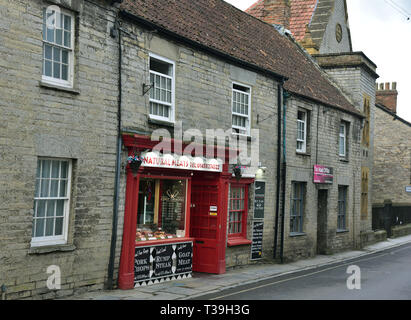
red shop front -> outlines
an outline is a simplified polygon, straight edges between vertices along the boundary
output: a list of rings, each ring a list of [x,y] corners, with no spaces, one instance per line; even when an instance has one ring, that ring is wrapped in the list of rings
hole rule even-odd
[[[129,289],[141,285],[190,276],[192,271],[220,274],[225,272],[225,257],[229,185],[232,175],[228,161],[187,156],[175,156],[174,151],[174,140],[171,141],[169,150],[165,149],[160,154],[152,151],[157,142],[145,136],[123,134],[123,141],[130,155],[140,154],[144,160],[137,172],[132,170],[128,164],[126,169],[127,175],[124,222],[123,237],[118,284],[120,289]],[[226,160],[230,155],[229,149],[224,149]],[[213,154],[217,154],[217,148]]]

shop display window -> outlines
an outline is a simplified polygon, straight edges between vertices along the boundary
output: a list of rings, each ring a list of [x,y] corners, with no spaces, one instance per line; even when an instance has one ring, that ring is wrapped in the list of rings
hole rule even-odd
[[[138,197],[137,228],[136,237],[136,241],[143,241],[160,240],[185,237],[186,235],[185,229],[187,184],[186,180],[178,180],[156,179],[142,178],[140,182]]]

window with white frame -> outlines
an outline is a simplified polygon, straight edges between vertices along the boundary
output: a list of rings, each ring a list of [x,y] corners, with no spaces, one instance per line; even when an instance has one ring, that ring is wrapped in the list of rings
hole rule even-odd
[[[232,92],[232,124],[233,132],[239,134],[250,135],[250,124],[251,102],[251,88],[249,87],[233,83]]]
[[[305,153],[307,149],[307,120],[308,116],[307,111],[298,110],[297,115],[297,147],[296,151],[299,152]]]
[[[65,10],[61,10],[55,6],[51,6],[43,9],[43,64],[42,81],[53,84],[69,87],[73,87],[74,57],[74,16]]]
[[[346,157],[347,153],[347,125],[345,122],[341,122],[340,124],[339,135],[339,156],[342,157]]]
[[[68,219],[69,213],[70,191],[71,185],[70,183],[72,166],[70,160],[39,158],[37,164],[37,168],[35,189],[33,220],[32,237],[31,245],[36,246],[60,244],[65,244],[67,241]]]
[[[175,66],[174,62],[156,55],[150,55],[150,82],[152,86],[150,93],[150,118],[159,120],[163,120],[173,122],[174,120],[174,80]]]

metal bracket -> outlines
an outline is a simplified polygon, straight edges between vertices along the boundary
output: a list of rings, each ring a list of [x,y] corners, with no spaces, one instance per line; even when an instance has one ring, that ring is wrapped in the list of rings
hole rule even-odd
[[[149,85],[144,83],[143,86],[143,96],[152,88],[154,87],[154,83],[153,83]]]

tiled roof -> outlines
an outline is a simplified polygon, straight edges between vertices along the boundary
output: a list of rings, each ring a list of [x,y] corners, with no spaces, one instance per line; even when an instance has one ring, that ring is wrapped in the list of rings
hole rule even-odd
[[[289,28],[294,37],[297,41],[301,41],[304,37],[306,28],[306,25],[310,23],[314,13],[318,0],[290,0],[290,15]],[[250,14],[259,19],[264,20],[264,0],[259,0],[247,9],[244,11]]]
[[[261,21],[221,0],[124,0],[121,6],[122,10],[130,14],[141,22],[149,23],[174,35],[178,36],[181,40],[198,44],[232,57],[237,60],[289,78],[285,83],[284,88],[291,92],[356,114],[360,114],[335,86],[331,83],[323,72],[298,48],[296,44],[281,34],[270,25]]]

